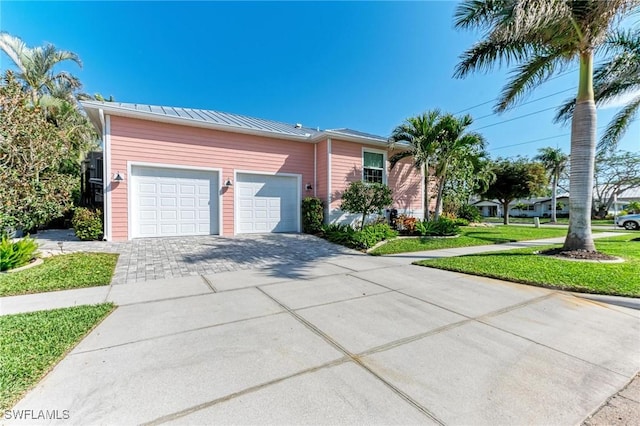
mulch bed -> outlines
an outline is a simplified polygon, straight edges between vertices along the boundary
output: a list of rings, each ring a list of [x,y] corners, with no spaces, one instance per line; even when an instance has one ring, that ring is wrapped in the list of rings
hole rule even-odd
[[[547,250],[541,251],[540,250],[539,254],[549,256],[568,258],[578,260],[606,261],[615,261],[619,259],[614,256],[609,255],[595,251],[579,250],[566,251],[561,248],[555,248]]]

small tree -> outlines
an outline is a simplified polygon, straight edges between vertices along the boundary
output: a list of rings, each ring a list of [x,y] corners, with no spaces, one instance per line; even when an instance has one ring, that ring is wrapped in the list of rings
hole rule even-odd
[[[546,172],[544,168],[540,163],[534,162],[530,162],[524,159],[519,159],[515,161],[507,160],[499,160],[493,164],[493,169],[496,179],[487,189],[482,195],[487,198],[492,199],[496,199],[502,204],[504,213],[504,224],[509,225],[509,205],[513,200],[521,198],[528,198],[542,193],[545,189],[548,182]]]
[[[342,195],[341,209],[347,213],[362,214],[362,221],[360,229],[363,229],[366,219],[369,214],[378,213],[386,207],[392,204],[392,191],[387,185],[379,183],[365,183],[361,181],[356,181],[350,183]]]

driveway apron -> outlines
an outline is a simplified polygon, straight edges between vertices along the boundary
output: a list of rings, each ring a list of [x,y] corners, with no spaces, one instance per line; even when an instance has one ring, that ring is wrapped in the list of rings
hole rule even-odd
[[[272,239],[262,237],[215,242],[215,250],[245,268],[215,273],[202,269],[197,276],[113,286],[107,298],[120,305],[62,361],[12,410],[68,410],[69,419],[41,421],[37,424],[285,424],[579,424],[633,378],[640,368],[640,311],[586,300],[561,292],[409,265],[397,265],[397,260],[366,256],[301,235]],[[208,255],[197,252],[183,255],[201,265]],[[261,241],[264,256],[250,250],[247,241]]]

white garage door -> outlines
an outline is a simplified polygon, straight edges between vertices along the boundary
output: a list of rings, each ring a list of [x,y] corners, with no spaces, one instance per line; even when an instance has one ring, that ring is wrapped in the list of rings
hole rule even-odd
[[[238,233],[298,232],[299,232],[299,190],[298,177],[292,176],[266,175],[238,173],[236,179],[237,183],[236,202],[237,209],[236,216]]]
[[[150,167],[133,166],[131,171],[132,193],[130,218],[132,226],[132,237],[152,237],[202,235],[218,234],[218,174],[214,172]]]

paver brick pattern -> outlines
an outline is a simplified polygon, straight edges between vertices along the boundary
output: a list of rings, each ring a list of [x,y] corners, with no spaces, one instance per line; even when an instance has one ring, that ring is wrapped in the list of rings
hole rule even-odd
[[[211,274],[257,268],[294,268],[297,264],[344,254],[358,254],[355,251],[335,245],[314,236],[303,234],[258,234],[229,237],[211,236],[198,236],[138,239],[124,242],[81,242],[74,238],[71,231],[64,232],[45,232],[38,236],[41,251],[47,254],[67,253],[80,251],[120,253],[112,283],[121,284],[180,277]]]

